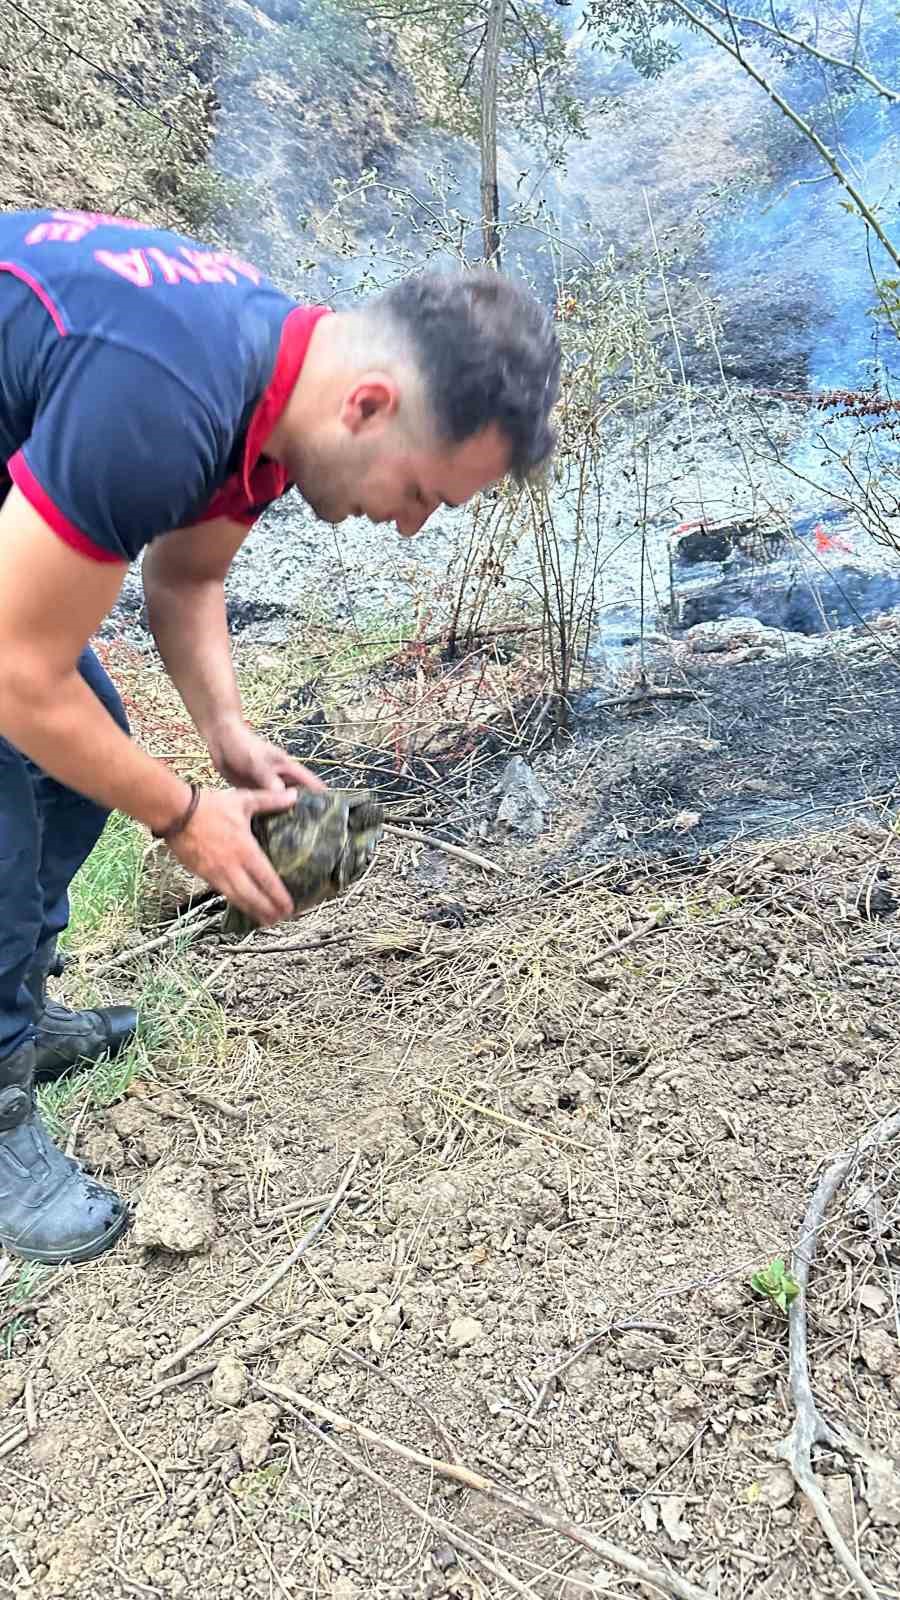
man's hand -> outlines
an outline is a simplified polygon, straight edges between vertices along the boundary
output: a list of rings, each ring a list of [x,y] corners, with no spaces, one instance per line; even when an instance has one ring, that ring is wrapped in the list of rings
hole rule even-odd
[[[234,787],[260,790],[279,791],[291,786],[305,788],[314,792],[327,792],[327,786],[310,771],[287,753],[258,735],[242,719],[230,721],[218,729],[210,738],[210,751],[216,769]]]
[[[225,793],[209,789],[202,793],[194,815],[187,827],[170,841],[169,848],[179,861],[192,873],[202,878],[259,924],[269,926],[290,916],[293,911],[292,899],[251,832],[250,823],[255,814],[289,809],[296,801],[296,792],[285,788],[275,792],[270,786],[269,791],[237,789]]]

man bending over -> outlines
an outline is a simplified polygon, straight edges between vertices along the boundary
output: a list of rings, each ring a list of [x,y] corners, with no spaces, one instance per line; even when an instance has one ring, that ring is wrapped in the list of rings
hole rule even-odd
[[[348,313],[296,305],[245,262],[182,237],[103,215],[50,211],[0,215],[0,1247],[47,1263],[93,1258],[117,1240],[128,1218],[120,1197],[89,1179],[52,1144],[34,1106],[34,1084],[121,1048],[138,1018],[128,1006],[74,1013],[46,1000],[46,983],[67,918],[69,883],[92,849],[112,808],[128,814],[165,841],[183,865],[265,926],[291,914],[290,898],[250,832],[253,815],[290,806],[298,786],[324,787],[306,768],[253,732],[243,717],[229,649],[223,583],[233,557],[259,513],[294,485],[323,522],[361,515],[411,537],[441,505],[459,505],[509,473],[521,479],[543,466],[553,446],[549,417],[559,389],[559,349],[550,321],[531,296],[491,271],[414,276]],[[129,741],[122,702],[87,643],[118,596],[128,565],[143,553],[142,574],[151,628],[165,665],[229,789],[199,791]]]

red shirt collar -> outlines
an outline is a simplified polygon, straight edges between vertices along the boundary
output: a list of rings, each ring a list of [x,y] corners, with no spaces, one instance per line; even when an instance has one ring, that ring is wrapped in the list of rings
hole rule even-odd
[[[242,485],[249,501],[253,499],[252,474],[259,461],[265,443],[282,414],[302,368],[314,328],[322,317],[331,313],[328,307],[297,307],[289,313],[284,322],[272,376],[254,411],[247,431],[242,469]],[[286,470],[276,463],[277,472],[282,480],[276,494],[283,494],[291,483]]]

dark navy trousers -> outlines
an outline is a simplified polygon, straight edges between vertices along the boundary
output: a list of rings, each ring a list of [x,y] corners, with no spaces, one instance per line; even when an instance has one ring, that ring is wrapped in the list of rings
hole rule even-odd
[[[51,778],[8,742],[0,738],[0,1060],[21,1045],[33,1029],[33,1010],[23,981],[40,945],[66,928],[69,914],[68,889],[72,879],[98,841],[109,811]],[[121,698],[94,653],[86,648],[77,663],[81,675],[119,725],[127,732],[128,724]]]

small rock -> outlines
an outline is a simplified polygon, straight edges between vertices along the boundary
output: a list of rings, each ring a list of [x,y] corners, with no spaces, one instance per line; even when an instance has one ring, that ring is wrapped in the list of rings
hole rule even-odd
[[[795,1491],[794,1479],[786,1465],[774,1464],[759,1481],[759,1492],[756,1498],[758,1502],[774,1511],[787,1507],[793,1498]]]
[[[559,1084],[560,1098],[572,1106],[579,1106],[587,1104],[593,1101],[595,1097],[595,1086],[593,1080],[580,1068],[576,1068]]]
[[[147,1353],[147,1347],[143,1336],[138,1330],[127,1328],[112,1334],[107,1342],[107,1359],[113,1367],[125,1367],[143,1359]]]
[[[384,1263],[370,1263],[355,1261],[337,1262],[333,1270],[332,1277],[333,1283],[353,1294],[369,1292],[375,1289],[390,1276],[390,1268]]]
[[[99,1531],[97,1519],[92,1516],[86,1516],[69,1523],[66,1529],[65,1537],[58,1550],[51,1560],[43,1586],[45,1594],[67,1596],[80,1584],[81,1578],[95,1566],[95,1550]]]
[[[863,1284],[860,1289],[858,1298],[859,1304],[879,1316],[884,1315],[890,1305],[890,1297],[885,1289],[878,1285],[872,1284]]]
[[[279,1407],[268,1402],[255,1402],[234,1415],[237,1424],[235,1442],[244,1470],[261,1466],[268,1456],[270,1443],[280,1415]]]
[[[632,1371],[648,1371],[657,1365],[663,1364],[666,1356],[666,1347],[662,1340],[652,1335],[638,1332],[627,1333],[618,1343],[617,1348],[620,1361],[625,1368]]]
[[[587,1398],[597,1392],[606,1380],[608,1374],[604,1360],[600,1357],[590,1355],[570,1365],[561,1379],[567,1393]]]
[[[483,1336],[483,1324],[473,1317],[461,1316],[454,1319],[448,1328],[447,1337],[448,1347],[456,1349],[462,1349],[478,1341]]]
[[[657,1470],[659,1463],[659,1455],[654,1445],[645,1436],[637,1434],[626,1434],[618,1437],[616,1443],[619,1456],[625,1464],[649,1477]]]
[[[212,1375],[210,1390],[213,1401],[219,1405],[233,1407],[240,1405],[246,1396],[249,1386],[249,1377],[246,1367],[234,1355],[226,1355],[219,1362]]]
[[[204,1168],[175,1163],[155,1170],[147,1180],[135,1211],[134,1237],[137,1244],[146,1248],[162,1247],[181,1254],[192,1254],[208,1249],[217,1234],[211,1180]]]
[[[867,1470],[865,1496],[873,1523],[886,1526],[900,1527],[900,1471],[893,1471],[888,1468],[874,1467]]]
[[[675,833],[681,834],[692,831],[701,823],[701,814],[683,807],[677,814],[670,825]]]
[[[362,1591],[357,1583],[348,1576],[344,1575],[335,1579],[331,1586],[329,1594],[329,1600],[359,1600]]]
[[[25,1373],[19,1369],[18,1364],[5,1363],[0,1369],[0,1412],[15,1404],[23,1395],[25,1387]]]
[[[519,756],[514,756],[508,763],[501,776],[499,786],[501,798],[496,817],[497,823],[503,828],[534,838],[543,831],[546,825],[546,809],[549,803],[549,796],[530,766]]]
[[[852,1548],[855,1542],[856,1532],[853,1486],[849,1475],[842,1474],[819,1480],[839,1530]]]
[[[885,1328],[871,1327],[861,1329],[859,1340],[860,1352],[863,1361],[869,1370],[877,1375],[892,1377],[900,1373],[900,1348]]]
[[[79,1142],[78,1154],[83,1166],[90,1172],[99,1172],[103,1171],[116,1172],[123,1168],[126,1160],[124,1147],[114,1128],[105,1122],[94,1121],[89,1124]]]

